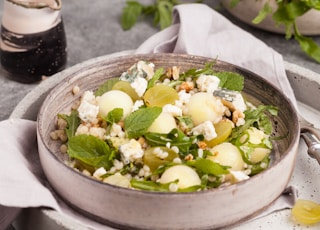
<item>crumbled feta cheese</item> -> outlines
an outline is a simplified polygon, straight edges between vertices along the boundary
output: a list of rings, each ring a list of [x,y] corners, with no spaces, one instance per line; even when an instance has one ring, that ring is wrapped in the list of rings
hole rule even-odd
[[[132,108],[132,112],[136,111],[137,110],[142,106],[144,105],[144,104],[143,100],[139,100],[135,101],[135,102]]]
[[[175,117],[180,116],[182,116],[182,109],[179,107],[171,104],[167,104],[163,106],[162,111],[165,112],[169,113],[173,116]]]
[[[133,162],[137,159],[141,159],[144,153],[144,152],[140,143],[134,139],[130,139],[130,141],[126,143],[119,146],[119,150],[121,154],[122,160],[124,163],[125,164],[129,164],[127,163]]]
[[[93,178],[94,177],[99,180],[104,179],[101,177],[107,173],[108,172],[104,169],[106,168],[101,167],[96,170],[95,171],[93,174]]]
[[[182,90],[178,92],[179,99],[175,101],[175,106],[179,107],[182,111],[183,114],[186,114],[187,112],[187,108],[186,106],[190,100],[190,99],[192,95],[193,94],[188,93],[184,90]]]
[[[236,171],[230,170],[230,174],[232,175],[234,182],[238,182],[249,179],[250,178],[245,172],[241,171]]]
[[[97,104],[96,98],[95,97],[92,91],[85,91],[82,97],[80,105],[78,108],[79,115],[80,119],[86,122],[94,122],[97,118],[97,116],[99,112],[99,107]]]
[[[135,91],[138,95],[140,97],[142,97],[146,90],[148,85],[148,81],[144,78],[140,77],[136,77],[132,83],[130,84],[131,86]]]
[[[113,123],[110,131],[110,136],[113,137],[123,137],[125,136],[125,132],[123,131],[121,126],[119,124]]]
[[[91,127],[89,130],[89,134],[94,136],[102,140],[106,139],[104,137],[106,133],[106,130],[104,128],[98,127]]]
[[[113,162],[113,164],[116,170],[121,170],[122,169],[124,165],[122,164],[124,163],[118,160],[116,158]]]
[[[232,103],[236,109],[242,111],[240,112],[244,112],[247,108],[246,104],[240,92],[235,92],[235,97],[233,99]]]
[[[196,135],[200,135],[200,134],[204,135],[205,140],[210,140],[216,137],[217,137],[217,133],[216,135],[215,129],[212,122],[210,121],[205,121],[192,129],[193,134]]]
[[[87,125],[81,124],[80,124],[77,129],[75,133],[75,135],[85,134],[89,134],[89,127]]]
[[[213,93],[218,87],[220,83],[220,79],[217,77],[213,75],[207,75],[201,74],[197,80],[196,82],[199,90],[203,92]]]
[[[178,97],[179,95],[179,100],[176,101],[176,104],[177,106],[182,105],[180,106],[187,104],[189,101],[192,95],[191,94],[186,92],[185,90],[181,90],[180,92],[179,90]]]

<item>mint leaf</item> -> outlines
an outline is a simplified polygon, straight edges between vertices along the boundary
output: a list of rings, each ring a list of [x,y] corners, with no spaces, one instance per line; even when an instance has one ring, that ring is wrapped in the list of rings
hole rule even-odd
[[[217,72],[213,74],[218,77],[220,80],[220,87],[223,88],[235,91],[242,91],[244,86],[244,77],[241,75],[237,73],[231,72]]]
[[[67,122],[67,126],[65,130],[66,133],[68,138],[69,139],[74,136],[77,129],[80,124],[80,118],[78,116],[78,111],[73,109],[70,115],[62,114],[58,114],[58,117],[63,119]]]
[[[104,118],[105,121],[110,124],[117,123],[122,119],[123,115],[123,109],[121,108],[116,108],[112,110],[106,115],[108,116]]]
[[[115,156],[115,150],[111,148],[102,140],[94,136],[82,134],[83,135],[79,135],[71,137],[68,142],[68,155],[85,163],[96,168],[103,167],[108,171],[113,165],[113,160]]]
[[[147,132],[147,129],[151,126],[154,121],[160,114],[162,112],[162,108],[158,107],[149,107],[145,108],[142,108],[128,115],[124,121],[124,126],[128,137],[131,138],[135,138],[139,137],[143,135]]]
[[[187,161],[187,165],[194,167],[202,176],[204,174],[217,176],[230,173],[229,172],[228,167],[224,166],[221,165],[208,159],[198,158],[200,159],[189,161]]]
[[[95,92],[95,96],[100,96],[104,94],[105,92],[110,91],[115,83],[119,81],[119,79],[117,78],[111,78],[113,79],[109,79],[102,84],[100,86]]]
[[[123,10],[121,18],[121,23],[123,31],[124,30],[128,30],[132,28],[136,23],[138,19],[142,13],[143,5],[142,6],[139,2],[133,1],[127,1],[127,5]]]

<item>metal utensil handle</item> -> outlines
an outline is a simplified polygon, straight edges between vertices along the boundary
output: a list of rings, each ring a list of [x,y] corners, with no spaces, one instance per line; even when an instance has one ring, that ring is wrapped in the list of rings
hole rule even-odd
[[[320,130],[319,130],[315,128],[308,127],[301,130],[301,136],[304,140],[306,143],[308,147],[308,153],[311,157],[316,159],[320,165]]]

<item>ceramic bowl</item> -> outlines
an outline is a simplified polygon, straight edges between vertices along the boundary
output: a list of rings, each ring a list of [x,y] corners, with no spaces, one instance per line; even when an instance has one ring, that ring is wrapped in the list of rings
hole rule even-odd
[[[60,153],[58,144],[50,139],[50,133],[54,128],[57,113],[67,112],[84,91],[96,89],[103,82],[109,78],[117,77],[135,63],[140,60],[146,60],[154,63],[156,67],[170,67],[174,65],[181,66],[183,70],[194,68],[200,68],[212,59],[202,57],[178,54],[152,54],[150,55],[133,55],[98,61],[75,71],[68,71],[68,76],[50,92],[44,101],[38,114],[37,127],[38,144],[41,163],[46,176],[51,186],[64,201],[79,212],[112,227],[127,229],[210,229],[222,227],[246,220],[260,213],[279,197],[289,182],[295,162],[299,138],[299,126],[296,112],[286,96],[261,77],[241,68],[218,60],[214,68],[219,71],[231,71],[239,73],[245,76],[245,92],[254,104],[262,103],[275,105],[279,107],[279,115],[273,119],[274,129],[274,135],[287,137],[276,142],[272,156],[272,165],[265,171],[242,182],[221,188],[198,192],[184,193],[164,193],[133,190],[106,184],[87,177],[64,164],[64,156]],[[71,93],[75,85],[80,87],[81,92],[75,96]]]

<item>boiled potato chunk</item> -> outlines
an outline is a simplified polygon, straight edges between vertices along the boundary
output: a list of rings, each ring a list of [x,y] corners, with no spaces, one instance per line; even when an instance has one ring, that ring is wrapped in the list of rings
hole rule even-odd
[[[178,186],[179,189],[183,189],[191,186],[200,185],[201,181],[198,175],[195,171],[195,170],[188,166],[184,165],[176,165],[167,169],[162,175],[160,179],[160,183],[164,184],[172,182],[179,179]]]
[[[206,157],[209,159],[222,165],[226,166],[230,166],[232,170],[239,171],[244,169],[244,162],[242,158],[241,154],[238,148],[232,144],[228,142],[224,142],[210,149],[210,152],[213,154]]]
[[[191,97],[187,105],[188,115],[190,115],[195,125],[196,126],[206,121],[210,121],[214,123],[218,122],[222,117],[224,114],[226,108],[225,108],[220,99],[216,98],[212,94],[204,92],[198,92],[191,96]]]
[[[124,118],[132,111],[133,103],[133,102],[130,96],[122,91],[118,90],[112,90],[105,93],[100,97],[99,102],[99,111],[102,116],[107,116],[109,112],[116,108],[122,108],[123,110],[123,118]]]
[[[122,187],[129,188],[131,187],[130,180],[126,177],[120,174],[121,173],[117,173],[115,174],[110,176],[104,179],[103,182],[106,183]]]
[[[169,133],[172,129],[177,128],[177,126],[174,118],[172,115],[172,114],[166,112],[162,112],[154,121],[150,127],[148,129],[149,132],[152,132],[165,134]]]

